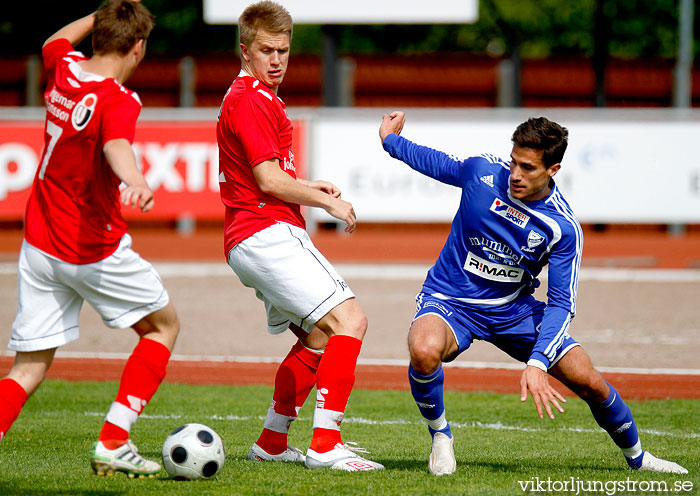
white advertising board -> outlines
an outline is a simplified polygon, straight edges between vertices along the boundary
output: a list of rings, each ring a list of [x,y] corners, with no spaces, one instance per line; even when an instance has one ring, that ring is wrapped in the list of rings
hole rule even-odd
[[[478,16],[478,0],[434,0],[430,2],[397,0],[354,0],[350,2],[307,0],[279,0],[280,4],[284,5],[290,13],[295,23],[300,24],[459,24],[476,22]],[[245,8],[255,1],[203,0],[204,21],[209,24],[236,24],[240,15]]]
[[[694,147],[700,135],[700,122],[649,121],[637,122],[627,119],[557,120],[569,129],[569,146],[556,181],[582,223],[700,223],[700,162]],[[359,222],[450,222],[458,206],[461,190],[430,179],[392,158],[381,148],[378,132],[380,112],[374,117],[337,118],[321,116],[313,119],[310,152],[312,178],[330,180],[340,188],[344,197],[353,203]],[[480,121],[467,118],[438,119],[413,116],[409,110],[402,135],[414,142],[440,150],[463,159],[480,153],[489,153],[508,159],[511,149],[510,136],[522,119]],[[315,220],[323,222],[333,220],[320,209],[310,209]]]

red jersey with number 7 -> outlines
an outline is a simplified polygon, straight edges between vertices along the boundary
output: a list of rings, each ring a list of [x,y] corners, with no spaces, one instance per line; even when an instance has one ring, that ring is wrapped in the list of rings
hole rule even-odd
[[[292,145],[292,124],[286,113],[285,105],[271,90],[258,80],[242,72],[231,85],[223,100],[217,126],[217,140],[219,149],[220,189],[221,198],[226,208],[225,217],[225,255],[237,244],[253,234],[278,222],[285,222],[305,229],[305,221],[301,213],[300,205],[286,202],[262,191],[253,174],[253,167],[268,160],[277,159],[281,169],[293,178],[297,178]]]
[[[116,80],[83,71],[78,62],[88,60],[82,53],[75,51],[67,39],[58,39],[46,45],[42,52],[44,67],[48,74],[47,90],[44,95],[46,110],[46,122],[43,151],[26,209],[25,238],[29,244],[63,261],[75,264],[92,263],[106,258],[115,251],[127,227],[120,210],[119,191],[120,181],[112,170],[103,153],[103,144],[114,139],[125,139],[133,143],[136,121],[141,109],[141,102],[136,94],[122,86]]]

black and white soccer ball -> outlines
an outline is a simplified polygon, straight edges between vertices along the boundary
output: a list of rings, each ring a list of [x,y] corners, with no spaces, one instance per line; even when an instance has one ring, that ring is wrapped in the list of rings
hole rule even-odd
[[[177,428],[166,438],[162,450],[163,465],[168,474],[177,480],[209,479],[215,476],[221,469],[225,461],[225,452],[221,438],[214,430],[207,426],[197,423],[188,423]]]

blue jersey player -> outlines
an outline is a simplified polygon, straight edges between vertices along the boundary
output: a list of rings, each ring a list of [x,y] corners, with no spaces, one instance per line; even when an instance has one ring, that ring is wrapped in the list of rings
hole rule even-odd
[[[409,380],[414,398],[433,436],[428,470],[435,475],[451,474],[456,470],[452,433],[446,417],[443,396],[444,375],[441,364],[452,360],[469,347],[474,339],[486,340],[526,365],[521,377],[521,401],[526,401],[528,393],[532,396],[539,417],[554,418],[552,407],[562,413],[564,398],[549,384],[548,374],[554,376],[587,402],[598,424],[610,434],[632,468],[659,472],[688,473],[681,465],[657,458],[642,449],[632,414],[615,389],[604,380],[583,349],[567,332],[576,309],[576,295],[583,240],[581,227],[553,180],[560,167],[567,144],[568,130],[543,117],[530,119],[518,126],[512,137],[513,146],[510,159],[505,161],[490,155],[475,156],[463,161],[399,137],[406,118],[402,111],[383,116],[379,132],[385,151],[417,171],[439,181],[462,189],[461,201],[448,238],[435,264],[429,271],[417,301],[417,310],[407,338],[410,354]],[[532,294],[539,283],[537,277],[548,264],[547,303],[536,300]]]

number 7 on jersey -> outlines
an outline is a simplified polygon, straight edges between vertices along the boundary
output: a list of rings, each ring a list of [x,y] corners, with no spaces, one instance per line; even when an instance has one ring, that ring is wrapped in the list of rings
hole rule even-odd
[[[41,166],[40,171],[38,177],[40,180],[44,180],[44,175],[51,155],[58,140],[62,134],[63,130],[62,128],[51,121],[47,120],[46,132],[51,138],[46,150]]]

